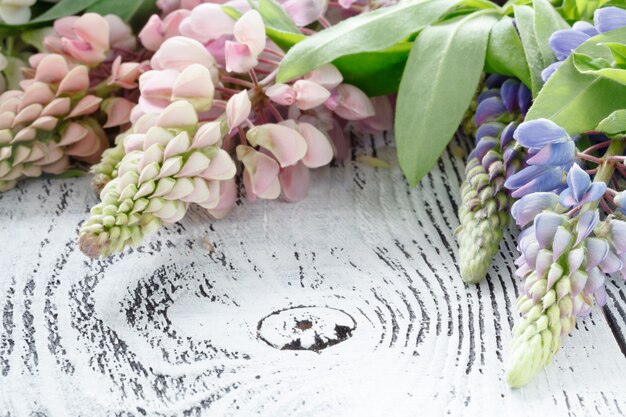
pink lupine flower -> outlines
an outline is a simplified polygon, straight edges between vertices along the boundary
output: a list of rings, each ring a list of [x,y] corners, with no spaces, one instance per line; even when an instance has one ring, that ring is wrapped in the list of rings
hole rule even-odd
[[[217,204],[214,208],[208,210],[210,214],[214,217],[218,219],[224,218],[230,211],[235,204],[237,197],[237,187],[234,179],[232,178],[225,181],[219,181],[219,200]]]
[[[304,137],[295,129],[284,125],[276,124],[266,124],[253,127],[246,134],[248,141],[255,146],[260,146],[269,151],[278,161],[281,167],[284,167],[293,165],[303,158],[307,151],[307,143]]]
[[[200,112],[209,110],[212,106],[215,90],[212,79],[212,74],[207,68],[199,64],[192,64],[183,70],[178,76],[172,87],[171,101],[182,100],[186,100],[192,104],[196,110]]]
[[[316,21],[325,14],[328,6],[328,0],[288,0],[282,4],[282,7],[292,19],[297,26],[302,27],[307,26]]]
[[[108,24],[109,28],[109,45],[112,50],[117,50],[131,52],[135,50],[137,46],[137,41],[129,25],[124,22],[119,16],[110,14],[105,16],[104,17]]]
[[[64,153],[78,160],[92,164],[98,161],[102,153],[108,146],[108,140],[104,132],[97,123],[92,121],[82,123],[74,122],[70,123],[62,132],[61,140],[58,146],[65,146]]]
[[[343,80],[343,77],[341,73],[334,65],[330,64],[326,64],[318,68],[305,75],[303,78],[310,81],[314,82],[324,87],[329,90],[332,90],[341,84]]]
[[[233,32],[236,42],[226,41],[225,46],[225,51],[226,69],[230,72],[246,73],[258,64],[258,57],[265,47],[266,43],[265,27],[262,18],[258,12],[254,10],[250,10],[243,15],[235,24]]]
[[[150,51],[154,51],[158,50],[165,40],[175,36],[180,36],[181,34],[180,27],[182,23],[191,13],[189,10],[177,10],[171,13],[170,13],[162,20],[160,16],[156,15],[152,15],[139,34],[139,37],[143,46]]]
[[[393,127],[393,108],[388,96],[377,96],[379,97],[370,98],[375,110],[375,114],[373,116],[360,120],[356,122],[357,128],[361,131],[367,133],[378,133],[391,130]]]
[[[230,131],[236,128],[244,122],[249,117],[251,110],[251,104],[247,90],[245,90],[232,96],[228,101],[226,107],[226,111],[228,126]]]
[[[71,56],[79,62],[89,65],[95,66],[105,60],[106,54],[110,48],[109,36],[110,32],[109,24],[105,18],[95,13],[87,13],[79,17],[71,16],[62,18],[55,21],[54,28],[60,38],[53,36],[46,37],[44,41],[44,45],[53,52],[57,51],[65,53]]]
[[[374,107],[371,101],[364,92],[354,86],[347,84],[341,84],[332,92],[330,98],[326,101],[325,106],[339,116],[347,120],[359,120],[374,116],[375,112]]]
[[[213,81],[217,82],[217,72],[215,58],[206,50],[202,44],[195,40],[181,36],[176,36],[166,40],[154,55],[151,60],[151,65],[154,70],[174,69],[180,71],[192,64],[199,64],[210,70],[213,76]]]
[[[207,3],[200,5],[193,9],[190,15],[181,22],[180,30],[183,35],[197,40],[203,43],[217,39],[225,35],[229,35],[233,34],[235,26],[235,21],[229,15],[225,13],[221,6],[217,4]],[[211,21],[211,25],[206,23]]]
[[[279,178],[281,189],[281,196],[285,201],[292,202],[296,202],[305,198],[308,193],[310,178],[310,171],[301,161],[295,165],[280,169]]]
[[[278,177],[280,169],[279,164],[271,157],[260,152],[249,146],[243,145],[238,145],[236,149],[237,157],[244,165],[243,179],[247,194],[247,198],[253,202],[257,196],[264,199],[275,199],[280,195],[281,189]]]
[[[111,72],[111,76],[109,81],[109,85],[116,85],[126,89],[133,89],[138,87],[137,82],[141,72],[141,64],[133,62],[122,63],[121,57],[119,56],[113,61]]]
[[[311,124],[305,122],[297,123],[297,129],[298,131],[306,141],[307,148],[305,156],[302,159],[302,163],[309,168],[316,168],[324,166],[330,163],[334,154],[332,146],[328,137],[320,130]]]
[[[295,105],[301,110],[309,110],[322,104],[330,97],[330,93],[327,89],[316,83],[308,80],[298,80],[291,86],[284,84],[275,84],[267,89],[266,94],[271,100],[279,104],[288,106]]]
[[[113,97],[103,101],[101,108],[107,116],[107,120],[103,127],[106,128],[120,126],[130,122],[130,115],[135,103],[121,97]]]
[[[169,69],[171,70],[149,71],[141,75],[140,80],[140,89],[141,93],[138,106],[143,113],[159,113],[171,103],[173,85],[174,85],[180,74],[177,70]]]

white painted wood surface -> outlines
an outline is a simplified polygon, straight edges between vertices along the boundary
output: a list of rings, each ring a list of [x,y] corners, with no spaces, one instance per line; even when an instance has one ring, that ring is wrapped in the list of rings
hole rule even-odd
[[[509,235],[487,281],[475,287],[464,285],[458,276],[453,231],[458,224],[456,210],[463,159],[447,155],[415,191],[407,188],[395,163],[392,170],[376,169],[351,161],[314,173],[310,196],[298,205],[275,202],[241,203],[227,220],[214,221],[200,209],[193,209],[182,223],[166,229],[140,249],[102,261],[89,261],[75,247],[78,227],[96,200],[88,185],[89,179],[29,181],[0,197],[0,416],[272,416],[436,416],[440,415],[513,416],[617,416],[626,413],[625,285],[617,281],[609,283],[609,305],[583,321],[550,366],[524,389],[510,391],[503,382],[503,361],[515,317],[516,279],[512,276],[515,242]],[[352,156],[371,155],[393,162],[395,155],[389,139],[365,139]],[[280,346],[321,348],[328,339],[340,342],[318,351],[276,349]],[[452,146],[466,146],[458,139]]]

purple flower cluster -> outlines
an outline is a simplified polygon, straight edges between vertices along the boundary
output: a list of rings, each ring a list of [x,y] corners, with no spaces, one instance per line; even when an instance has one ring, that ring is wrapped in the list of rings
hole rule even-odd
[[[539,119],[523,123],[515,130],[514,137],[520,145],[528,149],[527,160],[526,162],[528,166],[507,179],[505,186],[512,190],[512,197],[519,198],[534,192],[555,191],[562,191],[565,187],[565,178],[576,157],[576,147],[574,141],[563,128],[546,119]]]
[[[553,33],[549,40],[549,44],[556,56],[557,60],[542,71],[542,78],[546,82],[550,77],[570,55],[573,51],[590,38],[599,34],[626,27],[626,10],[616,7],[607,7],[596,10],[594,14],[594,25],[584,21],[576,22],[571,29],[560,30]]]

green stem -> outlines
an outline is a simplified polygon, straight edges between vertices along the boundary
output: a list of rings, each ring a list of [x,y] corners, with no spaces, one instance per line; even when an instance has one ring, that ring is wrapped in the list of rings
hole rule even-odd
[[[614,174],[615,168],[615,164],[620,162],[611,159],[610,157],[622,155],[626,146],[626,138],[622,137],[617,137],[612,139],[612,141],[603,157],[601,159],[595,176],[594,177],[594,182],[599,182],[608,183]],[[583,206],[583,210],[593,210],[597,208],[599,204],[599,200]]]

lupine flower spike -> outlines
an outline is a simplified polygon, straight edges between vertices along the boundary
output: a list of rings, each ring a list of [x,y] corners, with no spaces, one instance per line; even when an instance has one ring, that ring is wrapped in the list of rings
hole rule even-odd
[[[109,49],[114,46],[119,50],[133,49],[135,43],[129,29],[119,18],[112,16],[105,18],[96,14],[88,13],[80,17],[69,17],[58,20],[55,24],[56,34],[46,38],[44,42],[47,52],[31,57],[32,68],[25,71],[28,77],[20,83],[22,89],[5,91],[0,97],[0,192],[12,188],[21,177],[39,177],[42,173],[59,174],[66,170],[74,160],[94,164],[108,145],[105,129],[118,127],[129,121],[128,115],[133,104],[125,97],[114,97],[113,93],[135,88],[135,82],[140,72],[139,63],[122,63],[120,58]],[[112,72],[102,75],[94,66],[106,60],[110,60]],[[101,116],[107,120],[103,127],[99,124]]]
[[[603,159],[593,159],[599,164],[593,181],[576,159],[577,152],[573,141],[561,127],[545,119],[521,123],[514,136],[529,152],[528,166],[507,180],[507,184],[520,199],[512,207],[512,214],[519,226],[524,227],[530,224],[520,235],[518,247],[521,255],[516,262],[518,275],[522,280],[522,293],[516,304],[523,318],[515,325],[512,344],[506,365],[508,382],[513,388],[526,384],[552,357],[561,345],[562,338],[570,333],[575,325],[575,318],[589,314],[594,303],[604,305],[606,298],[604,283],[606,274],[625,270],[626,223],[610,215],[602,222],[597,207],[607,194],[607,183],[613,175],[615,165],[609,158],[623,153],[624,143],[622,138],[612,139]],[[616,204],[618,208],[622,198],[618,193]],[[586,158],[585,153],[578,153],[579,157]]]
[[[530,91],[518,81],[491,75],[486,81],[488,89],[479,95],[475,119],[476,130],[476,147],[468,157],[465,173],[466,177],[461,188],[462,202],[459,211],[460,226],[457,230],[457,239],[459,243],[459,263],[461,276],[466,282],[476,283],[484,278],[503,237],[503,229],[510,221],[509,209],[511,198],[504,187],[505,179],[518,171],[522,163],[522,154],[512,137],[517,126],[517,119],[525,114],[530,105]]]

